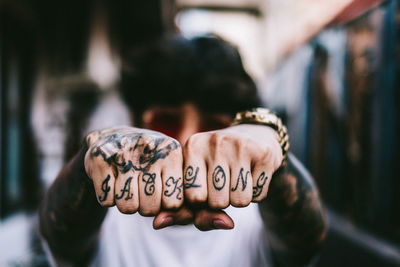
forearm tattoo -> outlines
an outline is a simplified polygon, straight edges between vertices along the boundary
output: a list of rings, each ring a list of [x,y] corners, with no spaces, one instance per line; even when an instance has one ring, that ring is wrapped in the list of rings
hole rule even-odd
[[[199,170],[199,167],[196,167],[196,169],[194,172],[192,166],[188,166],[186,169],[184,176],[185,182],[185,189],[188,189],[194,187],[200,187],[201,185],[196,184],[196,181]]]
[[[268,197],[259,204],[262,217],[267,227],[268,234],[270,243],[274,256],[280,265],[285,266],[302,266],[308,264],[321,244],[325,237],[327,227],[323,207],[311,177],[303,172],[299,172],[298,163],[293,164],[290,156],[288,159],[288,166],[277,171],[272,178],[269,186]],[[265,179],[259,177],[260,186]],[[258,192],[256,189],[252,192]]]
[[[226,181],[226,176],[224,171],[222,167],[218,165],[214,170],[214,171],[212,175],[212,179],[214,188],[219,191],[223,189],[225,185]]]
[[[182,188],[181,190],[182,184],[182,178],[180,177],[176,179],[173,177],[171,176],[166,180],[165,185],[168,189],[164,191],[164,195],[168,197],[169,197],[173,196],[177,191],[176,196],[176,198],[179,200],[183,199],[182,198],[181,193],[182,195]]]
[[[83,162],[86,149],[85,146],[62,170],[44,197],[43,201],[40,208],[40,229],[41,233],[48,243],[54,255],[74,264],[74,266],[83,266],[87,265],[85,261],[89,259],[95,248],[97,234],[107,210],[99,205],[96,199],[96,195],[93,189],[93,185],[89,178],[86,174]],[[110,191],[109,180],[109,176],[107,176],[102,186],[103,195],[99,196],[99,200],[105,200]]]
[[[244,168],[241,168],[239,174],[235,187],[234,187],[230,190],[233,192],[237,190],[239,185],[239,181],[243,182],[242,183],[242,191],[244,191],[247,186],[248,176],[250,173],[250,171],[247,171],[245,175],[243,175]]]
[[[253,186],[253,198],[255,198],[261,195],[262,192],[265,184],[267,182],[268,178],[265,174],[263,171],[257,179],[256,184],[257,185]]]

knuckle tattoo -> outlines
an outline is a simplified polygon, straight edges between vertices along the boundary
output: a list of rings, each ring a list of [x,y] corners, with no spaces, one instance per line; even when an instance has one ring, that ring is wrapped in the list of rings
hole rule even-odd
[[[253,186],[253,198],[256,198],[260,196],[263,190],[264,186],[268,179],[268,176],[264,173],[266,172],[262,172],[257,179],[255,186]]]
[[[232,188],[231,189],[232,192],[234,192],[238,189],[240,180],[241,182],[242,187],[241,191],[244,191],[247,186],[248,178],[249,173],[250,175],[250,171],[246,171],[244,175],[244,168],[242,167],[239,172],[238,179],[237,177],[236,185]]]
[[[182,200],[182,178],[180,177],[176,179],[172,176],[171,176],[166,180],[165,185],[167,189],[164,192],[164,196],[169,197],[173,196],[175,193],[176,191],[176,199],[178,200]]]
[[[146,195],[153,195],[155,190],[155,184],[156,174],[147,172],[158,161],[166,158],[174,151],[180,149],[180,144],[175,139],[169,138],[162,134],[155,132],[143,132],[139,133],[126,129],[109,129],[92,133],[87,136],[87,141],[92,142],[96,138],[95,144],[92,144],[88,151],[90,160],[101,163],[105,163],[109,166],[115,177],[120,173],[124,174],[130,171],[134,173],[139,172],[143,173],[141,180],[145,185],[144,189]],[[131,189],[132,176],[125,181],[124,187],[114,195],[115,199],[120,200],[130,200],[133,196]],[[107,175],[101,182],[101,195],[97,197],[102,204],[107,198],[111,188],[109,184],[111,176]],[[128,154],[127,149],[135,156],[130,159],[127,159]]]
[[[197,176],[199,171],[199,167],[196,167],[195,171],[193,167],[194,166],[189,165],[186,169],[184,176],[185,183],[184,188],[186,189],[200,187],[202,186],[196,183]]]
[[[223,169],[219,164],[214,170],[212,176],[212,180],[214,188],[219,191],[223,189],[226,183],[226,175]]]

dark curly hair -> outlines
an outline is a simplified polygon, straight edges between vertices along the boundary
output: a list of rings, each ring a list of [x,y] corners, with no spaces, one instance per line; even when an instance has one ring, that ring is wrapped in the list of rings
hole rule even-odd
[[[167,37],[143,47],[133,49],[130,54],[126,55],[123,59],[120,88],[121,96],[140,121],[141,115],[146,109],[153,105],[176,106],[188,101],[194,103],[201,111],[233,114],[240,110],[260,106],[261,102],[258,95],[256,85],[244,69],[240,55],[236,48],[219,37],[214,35],[206,35],[189,39],[179,36]]]

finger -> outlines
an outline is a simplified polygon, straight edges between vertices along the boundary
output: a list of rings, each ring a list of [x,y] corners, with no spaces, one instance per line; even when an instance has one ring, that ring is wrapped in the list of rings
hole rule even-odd
[[[137,212],[139,207],[138,181],[138,172],[129,171],[125,173],[120,172],[116,179],[115,186],[115,202],[118,208],[122,213],[131,214]]]
[[[162,207],[165,209],[176,209],[180,207],[183,203],[184,196],[183,187],[183,180],[182,171],[183,163],[182,154],[181,150],[176,150],[177,152],[169,155],[168,161],[165,162],[161,173],[162,183],[163,188],[162,198]]]
[[[193,212],[188,208],[187,207],[183,207],[176,211],[161,211],[155,218],[153,222],[153,228],[156,229],[160,229],[173,225],[186,225],[193,222],[194,216]]]
[[[195,214],[194,224],[199,230],[204,231],[205,231],[217,229],[225,229],[225,230],[234,228],[234,223],[233,221],[224,211],[220,210],[219,211],[207,209],[201,209],[195,212]]]
[[[162,185],[161,181],[160,168],[157,166],[153,166],[147,171],[140,172],[139,177],[139,213],[144,216],[152,216],[156,215],[159,211],[161,207],[161,199]]]
[[[115,176],[118,172],[118,170],[108,163],[104,161],[103,157],[99,156],[94,156],[89,153],[86,153],[85,158],[85,169],[88,176],[92,179],[94,186],[98,202],[103,206],[108,207],[115,205],[114,198],[114,190]]]
[[[213,164],[211,168],[208,168],[208,175],[207,179],[208,185],[208,204],[210,208],[217,209],[221,209],[225,208],[229,206],[229,199],[230,177],[230,169],[226,163],[219,163],[219,165]],[[215,162],[219,162],[218,158]]]
[[[245,207],[249,205],[252,200],[252,188],[253,182],[251,173],[250,166],[242,167],[239,170],[239,166],[234,166],[231,175],[231,180],[230,197],[229,195],[230,200],[230,204],[235,207]]]
[[[252,201],[255,202],[259,202],[267,197],[268,190],[269,184],[271,180],[272,172],[271,168],[265,167],[267,165],[263,164],[256,164],[253,170],[253,186]]]
[[[190,203],[203,203],[207,201],[207,182],[206,178],[207,174],[207,167],[203,155],[199,151],[203,150],[197,148],[201,145],[192,136],[185,145],[184,150],[184,170],[183,174],[184,178],[184,191],[185,199]]]

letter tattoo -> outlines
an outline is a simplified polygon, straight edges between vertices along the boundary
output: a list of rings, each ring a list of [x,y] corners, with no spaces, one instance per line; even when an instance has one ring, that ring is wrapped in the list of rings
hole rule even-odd
[[[125,200],[128,200],[132,198],[133,197],[133,193],[130,193],[130,186],[132,179],[132,177],[129,177],[126,181],[123,189],[121,189],[121,194],[119,197],[117,193],[115,196],[115,198],[119,200],[120,199],[125,195],[125,192],[127,192],[127,196],[126,196]]]
[[[154,194],[155,188],[155,181],[156,175],[155,173],[149,174],[151,173],[144,173],[142,177],[142,181],[146,184],[145,185],[144,191],[146,195],[150,196]]]
[[[166,187],[170,188],[170,187],[174,186],[172,190],[165,190],[164,193],[165,196],[170,197],[178,190],[178,194],[177,192],[176,197],[179,201],[180,200],[182,199],[181,195],[182,189],[181,190],[182,185],[182,181],[181,177],[175,180],[174,177],[170,176],[166,181],[165,183]]]
[[[184,178],[186,182],[184,188],[185,186],[185,190],[186,189],[194,187],[199,187],[202,185],[195,184],[197,177],[199,169],[199,167],[198,166],[193,174],[193,168],[192,166],[188,166],[184,175]]]
[[[237,181],[236,185],[230,190],[233,192],[237,190],[238,188],[239,182],[241,179],[242,183],[242,191],[244,191],[247,185],[247,180],[248,176],[250,173],[250,171],[247,171],[244,177],[243,172],[244,168],[241,168],[240,171]]]
[[[224,171],[222,167],[218,165],[214,170],[212,177],[214,188],[219,191],[225,186],[226,180],[226,176]]]
[[[104,194],[102,198],[100,197],[99,196],[99,201],[102,202],[104,202],[106,199],[108,195],[108,193],[110,190],[110,186],[108,184],[110,179],[110,175],[107,175],[107,176],[103,182],[102,183],[101,190],[102,190]]]
[[[265,174],[265,172],[262,172],[258,178],[256,184],[257,185],[253,187],[253,198],[255,198],[261,195],[263,188],[263,187],[268,179],[268,178]]]

